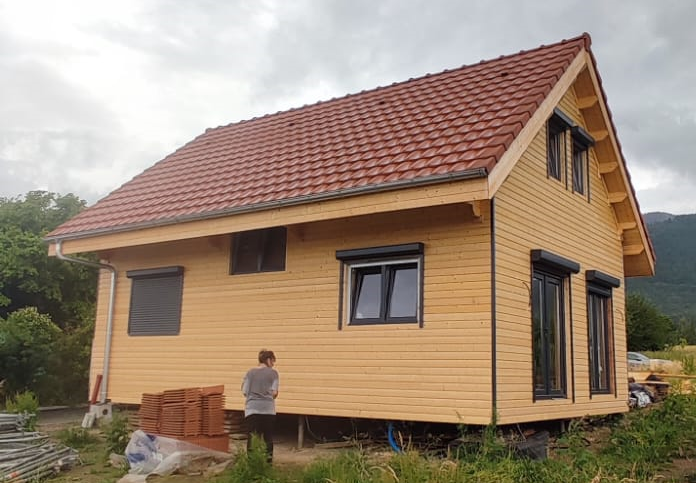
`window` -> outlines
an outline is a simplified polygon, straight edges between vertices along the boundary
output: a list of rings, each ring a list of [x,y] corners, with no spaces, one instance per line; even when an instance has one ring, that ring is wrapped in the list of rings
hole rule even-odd
[[[553,114],[547,123],[547,175],[561,181],[563,172],[566,168],[566,132],[574,122],[558,109],[555,109]]]
[[[235,233],[232,240],[231,274],[244,274],[262,272],[281,271],[285,270],[286,249],[287,231],[285,227],[275,227],[273,228]]]
[[[342,275],[345,279],[342,299],[347,309],[346,318],[350,325],[406,323],[422,323],[422,292],[423,246],[420,242],[411,244],[363,249],[338,251],[336,256],[342,263]]]
[[[577,273],[580,267],[577,263],[544,250],[532,250],[531,255],[533,267],[532,274],[532,343],[534,394],[537,399],[560,397],[566,396],[565,294],[566,281],[571,273]]]
[[[558,180],[561,180],[562,167],[565,163],[565,130],[559,128],[559,126],[555,124],[549,123],[548,128],[548,157],[547,161],[548,175],[549,176]]]
[[[588,339],[590,374],[590,388],[592,394],[606,394],[611,392],[614,378],[613,336],[612,311],[612,289],[621,285],[619,280],[606,274],[593,270],[586,273],[588,296],[587,300],[588,308]]]
[[[534,373],[535,395],[540,396],[565,396],[565,351],[563,278],[535,270],[533,275],[532,298],[533,330]]]
[[[579,126],[572,127],[573,151],[572,165],[573,171],[573,191],[583,195],[588,193],[588,186],[589,180],[588,176],[589,170],[589,147],[594,144],[594,139],[583,129]]]
[[[588,157],[588,149],[574,142],[573,145],[573,191],[580,194],[585,194],[586,188]]]
[[[180,330],[181,309],[183,286],[183,267],[179,266],[129,271],[125,274],[131,279],[131,297],[128,328],[128,334],[133,336],[150,335],[178,335]]]

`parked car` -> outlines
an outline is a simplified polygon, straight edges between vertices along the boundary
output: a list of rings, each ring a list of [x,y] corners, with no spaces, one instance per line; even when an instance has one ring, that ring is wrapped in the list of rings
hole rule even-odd
[[[642,353],[627,351],[628,365],[628,369],[631,371],[645,371],[650,370],[651,364],[651,359]]]
[[[678,372],[679,364],[669,360],[651,358],[641,353],[628,351],[627,354],[629,371],[645,371],[668,372]]]

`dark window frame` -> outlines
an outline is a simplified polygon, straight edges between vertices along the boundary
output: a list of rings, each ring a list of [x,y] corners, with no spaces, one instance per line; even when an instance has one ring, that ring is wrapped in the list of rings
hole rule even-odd
[[[127,271],[126,275],[131,281],[131,290],[128,325],[128,336],[168,336],[179,335],[181,326],[181,314],[183,294],[183,266],[171,266],[159,268]]]
[[[560,109],[556,108],[547,122],[547,178],[552,178],[562,182],[567,171],[567,132],[573,124],[573,121],[564,113]]]
[[[620,287],[620,279],[596,270],[589,270],[586,272],[587,296],[588,342],[588,367],[590,378],[590,395],[617,394],[616,375],[616,365],[613,311],[613,288]],[[596,303],[602,304],[603,317],[601,321],[594,318],[596,313],[593,309]],[[603,347],[595,347],[595,342],[597,338],[592,336],[601,330],[603,337]],[[598,356],[603,357],[606,370],[600,375]],[[602,354],[598,354],[601,349]]]
[[[287,228],[282,226],[234,233],[231,238],[229,275],[237,275],[285,271],[287,263]],[[245,268],[241,261],[243,247],[249,246],[249,243],[253,245],[255,260],[254,268]],[[282,264],[272,265],[266,263],[270,253],[274,250],[282,251]]]
[[[567,398],[567,357],[565,317],[565,284],[568,277],[558,273],[535,268],[532,277],[532,338],[534,397],[535,400],[563,398]],[[560,347],[554,347],[558,354],[558,365],[553,368],[558,374],[560,380],[558,388],[552,387],[552,366],[556,363],[551,360],[550,347],[556,337],[560,341]],[[558,320],[553,328],[555,332],[550,331],[549,322],[551,309],[555,308],[549,299],[550,287],[557,287],[557,296],[555,300],[558,311]],[[541,314],[535,314],[536,304],[536,294],[535,289],[537,280],[541,281],[543,289],[541,293]],[[541,358],[541,366],[543,385],[541,389],[537,387],[537,357]],[[541,332],[539,344],[537,344],[537,330]],[[537,329],[537,321],[542,325]]]
[[[613,393],[613,381],[614,365],[610,362],[614,359],[611,348],[613,344],[613,327],[611,315],[612,307],[612,295],[610,291],[593,284],[588,284],[587,291],[588,335],[588,357],[590,381],[590,395],[609,394]],[[602,309],[601,320],[595,319],[597,307]],[[603,347],[598,347],[597,335],[602,337]],[[601,366],[604,366],[604,371],[600,372]]]
[[[570,300],[566,301],[566,289],[570,295],[570,276],[580,272],[580,265],[574,261],[543,249],[534,249],[530,251],[531,267],[531,286],[530,295],[531,299],[532,371],[533,400],[554,399],[567,399],[568,395],[567,366],[567,320],[566,307]],[[548,286],[556,286],[558,290],[557,302],[558,316],[556,331],[561,346],[556,350],[560,351],[558,358],[560,366],[555,368],[560,377],[560,388],[551,388],[551,369],[548,346],[550,334],[547,323],[550,318],[550,309],[554,307],[548,303]],[[543,386],[540,391],[537,387],[537,356],[541,356],[542,368]],[[541,281],[543,288],[539,314],[535,312],[538,293],[535,291],[537,279]],[[541,338],[537,344],[537,320],[540,324]]]
[[[342,329],[343,307],[345,303],[347,325],[355,326],[368,325],[403,324],[416,324],[423,327],[423,269],[424,259],[422,242],[409,244],[350,250],[341,250],[336,252],[336,256],[341,262],[341,287],[339,321],[339,329]],[[416,272],[416,299],[415,316],[390,316],[391,302],[394,296],[395,276],[399,270],[411,270],[415,268]],[[364,282],[365,276],[379,274],[380,293],[379,302],[379,315],[375,317],[356,317],[357,306],[360,301],[361,288],[360,284]]]
[[[589,201],[590,185],[589,169],[590,159],[590,154],[589,149],[595,142],[591,135],[585,131],[582,127],[576,125],[571,128],[572,146],[572,166],[573,192],[586,196]],[[581,171],[579,177],[577,171]]]
[[[589,152],[587,148],[573,141],[572,168],[572,181],[573,192],[585,196],[589,191],[589,168]]]
[[[566,130],[561,128],[557,124],[549,122],[547,129],[548,136],[547,137],[547,177],[562,181],[562,169],[565,164],[565,155],[566,149],[565,136]]]

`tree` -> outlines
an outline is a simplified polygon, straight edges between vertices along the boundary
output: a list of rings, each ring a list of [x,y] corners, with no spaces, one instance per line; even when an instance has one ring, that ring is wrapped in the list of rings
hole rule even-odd
[[[0,319],[0,373],[5,380],[5,393],[14,393],[30,389],[37,393],[42,391],[53,365],[53,346],[61,334],[60,328],[52,322],[50,316],[39,313],[34,307],[27,307],[11,313],[6,320]]]
[[[6,379],[6,391],[11,392],[28,389],[36,393],[43,404],[83,401],[87,393],[88,368],[94,322],[97,270],[48,256],[43,236],[85,208],[85,202],[71,194],[63,196],[43,191],[33,191],[20,198],[0,198],[0,379]]]
[[[627,312],[627,334],[629,350],[660,350],[669,345],[676,343],[676,331],[675,326],[671,318],[661,313],[654,304],[641,295],[637,294],[629,294],[626,304]]]
[[[43,236],[63,222],[80,212],[85,206],[85,202],[71,194],[63,196],[41,191],[31,191],[22,198],[12,199],[0,198],[0,317],[7,317],[9,313],[28,306],[35,307],[42,313],[48,313],[61,328],[81,326],[93,318],[94,303],[96,298],[96,270],[80,265],[68,263],[47,256],[47,249]]]

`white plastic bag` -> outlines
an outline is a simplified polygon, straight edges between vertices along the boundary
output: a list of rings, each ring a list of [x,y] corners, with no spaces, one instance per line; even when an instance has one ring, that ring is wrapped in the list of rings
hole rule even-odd
[[[232,455],[226,453],[215,451],[186,442],[166,437],[149,434],[139,430],[135,430],[126,448],[125,454],[130,466],[130,475],[146,475],[153,474],[164,476],[177,472],[187,474],[199,474],[207,467],[224,462],[230,461]]]

